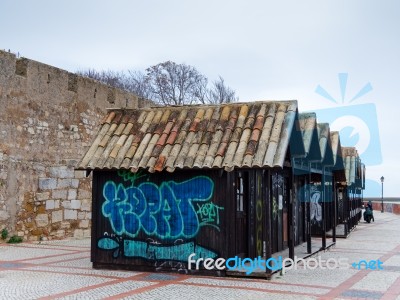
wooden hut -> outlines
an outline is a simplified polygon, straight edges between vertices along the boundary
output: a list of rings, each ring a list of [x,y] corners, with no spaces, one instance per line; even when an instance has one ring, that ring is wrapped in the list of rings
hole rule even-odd
[[[342,147],[342,153],[345,169],[345,181],[341,183],[343,194],[342,193],[343,204],[339,208],[339,212],[342,216],[344,227],[344,236],[347,236],[350,231],[355,228],[361,218],[362,213],[363,191],[365,188],[365,166],[361,161],[356,148],[352,147]]]
[[[198,258],[228,258],[237,256],[242,258],[271,257],[272,253],[290,248],[292,257],[295,240],[292,234],[295,222],[304,224],[304,220],[293,220],[295,207],[292,200],[294,192],[292,164],[295,157],[304,157],[305,153],[301,133],[298,129],[297,101],[277,101],[273,102],[238,103],[209,106],[158,107],[138,109],[113,109],[108,112],[92,145],[78,165],[78,169],[93,172],[93,203],[91,260],[96,268],[123,268],[139,270],[176,270],[188,272],[188,256],[194,252]],[[303,212],[300,218],[306,218]],[[225,272],[213,272],[220,275]]]

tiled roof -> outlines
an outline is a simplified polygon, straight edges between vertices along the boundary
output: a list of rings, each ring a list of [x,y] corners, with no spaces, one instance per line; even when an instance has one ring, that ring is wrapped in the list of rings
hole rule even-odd
[[[342,153],[342,149],[340,140],[340,136],[338,131],[331,131],[330,134],[330,139],[331,143],[332,151],[334,162],[335,169],[342,169],[344,168],[343,164]]]
[[[317,128],[317,120],[316,115],[313,111],[308,113],[299,113],[299,123],[306,155],[306,158],[311,161],[320,162],[323,157],[321,155],[320,146]]]
[[[103,120],[101,127],[91,147],[78,165],[78,169],[131,169],[134,173],[140,169],[146,169],[150,172],[166,170],[172,172],[177,168],[223,168],[229,172],[236,167],[282,167],[297,111],[297,101],[272,101],[266,102],[238,103],[208,106],[189,106],[110,110]]]
[[[358,153],[355,147],[342,147],[342,155],[344,163],[345,169],[345,173],[347,185],[351,185],[355,183],[358,165],[360,162],[359,158]]]
[[[334,162],[332,148],[330,138],[330,131],[329,124],[327,123],[318,123],[317,126],[318,136],[322,160],[326,166],[334,166]]]

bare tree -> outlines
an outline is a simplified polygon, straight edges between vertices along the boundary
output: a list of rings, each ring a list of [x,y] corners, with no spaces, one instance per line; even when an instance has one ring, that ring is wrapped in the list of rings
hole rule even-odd
[[[233,89],[225,85],[224,79],[220,76],[218,80],[214,81],[211,88],[208,88],[208,79],[192,66],[184,64],[177,64],[171,61],[167,61],[150,67],[146,69],[146,73],[139,71],[131,70],[126,73],[122,72],[106,71],[97,71],[93,69],[89,69],[85,71],[78,71],[77,74],[97,80],[108,85],[122,89],[136,94],[141,98],[151,100],[162,105],[182,105],[198,103],[207,104],[217,104],[233,102],[238,100]]]
[[[150,82],[148,78],[143,72],[139,71],[128,71],[129,76],[127,78],[127,90],[133,93],[134,93],[141,98],[147,99],[151,99],[152,97],[152,88],[150,84]]]
[[[150,67],[146,70],[148,79],[152,88],[154,100],[159,103],[165,105],[180,105],[197,103],[201,102],[201,94],[199,93],[207,82],[207,78],[199,73],[194,67],[184,64],[178,64],[168,61]]]
[[[125,81],[125,77],[124,73],[120,72],[115,72],[110,70],[106,71],[97,71],[93,69],[87,69],[89,70],[82,71],[78,71],[77,74],[83,76],[91,78],[99,81],[108,85],[123,89],[126,89]]]
[[[219,79],[213,82],[213,85],[209,91],[208,96],[208,102],[214,104],[230,103],[233,102],[238,101],[238,96],[237,98],[234,90],[233,90],[229,87],[225,85],[224,79],[220,76],[219,75]]]

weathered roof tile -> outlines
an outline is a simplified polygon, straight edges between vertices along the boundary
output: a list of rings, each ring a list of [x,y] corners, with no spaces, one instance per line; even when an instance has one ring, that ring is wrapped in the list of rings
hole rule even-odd
[[[166,170],[171,172],[178,168],[224,168],[229,171],[236,167],[268,167],[283,166],[283,160],[285,156],[291,131],[294,124],[294,116],[297,112],[297,101],[276,101],[270,102],[236,103],[217,105],[145,108],[132,110],[117,109],[109,112],[105,118],[99,132],[90,148],[77,167],[81,169],[114,168],[131,169],[134,173],[140,169],[146,169],[152,172]]]

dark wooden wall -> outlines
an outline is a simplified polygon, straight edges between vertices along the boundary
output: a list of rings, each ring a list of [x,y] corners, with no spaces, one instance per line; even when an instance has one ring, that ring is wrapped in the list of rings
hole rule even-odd
[[[194,253],[203,258],[258,257],[269,257],[274,253],[289,248],[291,237],[295,245],[305,242],[305,196],[303,188],[306,181],[294,182],[289,168],[283,170],[241,169],[230,172],[219,170],[180,170],[173,173],[164,172],[151,174],[146,172],[133,173],[126,171],[94,171],[93,186],[92,261],[95,267],[106,267],[151,270],[168,270],[187,271],[187,259],[189,254]]]
[[[92,261],[97,264],[107,264],[125,266],[144,266],[160,269],[178,269],[183,268],[189,254],[194,252],[203,257],[224,257],[232,252],[231,246],[235,236],[235,207],[232,174],[220,171],[183,171],[171,173],[158,173],[152,174],[143,172],[135,174],[125,171],[95,171],[93,178],[93,216],[92,239]]]

